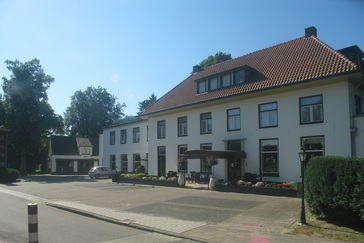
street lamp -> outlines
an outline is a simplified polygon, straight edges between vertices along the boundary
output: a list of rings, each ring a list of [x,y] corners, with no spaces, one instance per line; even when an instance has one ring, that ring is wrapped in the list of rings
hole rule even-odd
[[[304,194],[304,177],[305,165],[307,157],[307,153],[306,153],[304,148],[302,147],[300,152],[298,153],[301,164],[301,179],[302,177],[301,190],[302,201],[301,212],[300,223],[301,225],[305,225],[306,223],[305,211]]]

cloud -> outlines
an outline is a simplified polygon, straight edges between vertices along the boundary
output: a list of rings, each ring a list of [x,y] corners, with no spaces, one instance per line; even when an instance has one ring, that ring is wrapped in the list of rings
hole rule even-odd
[[[116,83],[120,81],[120,77],[119,74],[113,73],[115,74],[112,74],[110,78],[113,83]]]

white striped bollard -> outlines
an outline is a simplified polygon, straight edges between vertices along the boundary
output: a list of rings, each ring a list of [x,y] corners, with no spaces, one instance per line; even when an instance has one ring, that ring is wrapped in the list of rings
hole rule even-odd
[[[36,203],[29,203],[28,206],[28,227],[29,239],[29,243],[38,243],[38,204]]]

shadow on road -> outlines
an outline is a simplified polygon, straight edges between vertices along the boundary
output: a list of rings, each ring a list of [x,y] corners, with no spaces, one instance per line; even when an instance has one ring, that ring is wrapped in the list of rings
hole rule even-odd
[[[22,182],[36,182],[48,184],[46,183],[62,183],[81,182],[95,182],[96,180],[90,178],[89,176],[85,175],[34,175],[30,176],[21,176],[21,178],[20,178]],[[98,179],[101,180],[105,180],[103,179]]]

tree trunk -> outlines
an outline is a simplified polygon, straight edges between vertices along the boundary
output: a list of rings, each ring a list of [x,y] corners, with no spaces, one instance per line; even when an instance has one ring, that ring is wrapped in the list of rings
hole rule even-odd
[[[26,161],[26,155],[25,151],[23,151],[21,152],[20,165],[20,173],[24,175],[27,174]]]

